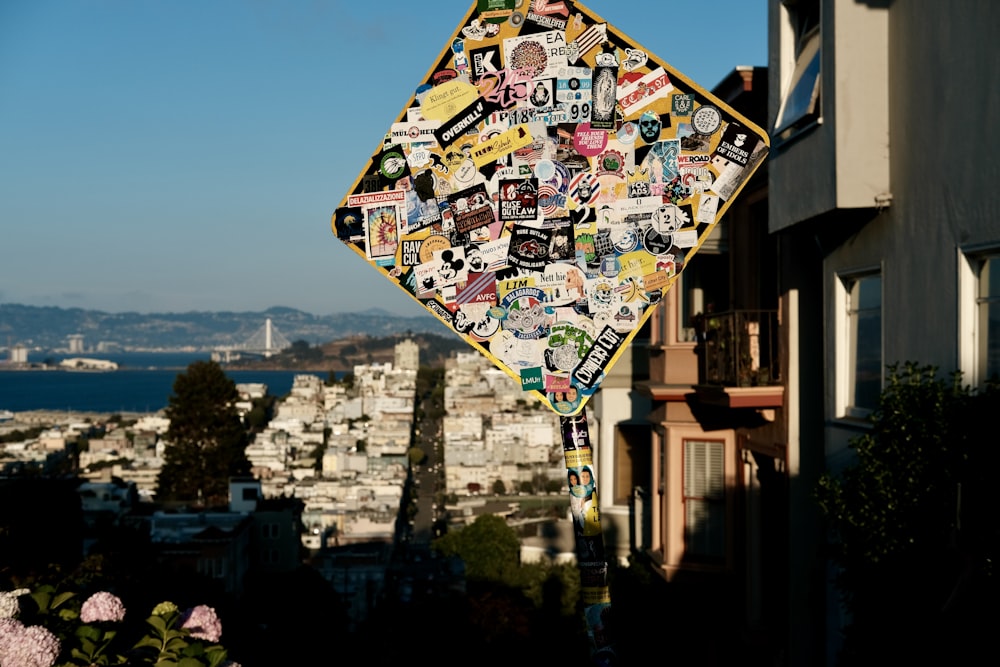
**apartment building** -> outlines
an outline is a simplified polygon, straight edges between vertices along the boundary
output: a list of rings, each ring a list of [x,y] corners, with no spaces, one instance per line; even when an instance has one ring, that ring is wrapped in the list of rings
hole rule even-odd
[[[1000,336],[997,319],[1000,220],[995,213],[1000,194],[989,182],[1000,137],[990,118],[1000,95],[991,83],[1000,73],[1000,52],[992,44],[992,33],[1000,22],[1000,4],[985,1],[954,2],[867,0],[768,0],[768,68],[738,67],[712,92],[768,131],[772,143],[766,161],[648,321],[648,378],[634,368],[631,386],[617,387],[619,407],[603,413],[601,464],[612,468],[622,512],[628,489],[632,547],[666,583],[697,582],[694,590],[712,598],[712,621],[783,665],[834,665],[845,623],[824,551],[823,523],[813,495],[820,474],[840,470],[851,461],[850,441],[867,429],[890,365],[910,361],[962,372],[965,382],[977,387],[1000,369]],[[649,402],[645,428],[634,416],[644,409]]]
[[[863,428],[884,384],[887,365],[910,361],[937,366],[943,374],[961,369],[965,382],[977,387],[1000,369],[1000,337],[996,321],[997,281],[989,279],[1000,258],[1000,221],[995,213],[1000,197],[983,165],[994,164],[1000,136],[989,119],[1000,98],[994,84],[1000,71],[1000,54],[991,40],[1000,19],[1000,5],[986,0],[968,2],[820,0],[769,2],[769,130],[773,139],[769,171],[769,230],[781,242],[780,291],[792,316],[788,324],[791,341],[789,393],[796,400],[789,437],[798,442],[799,460],[791,467],[793,508],[806,508],[808,493],[820,470],[840,470],[850,459],[849,440]],[[808,577],[815,568],[815,549],[793,541],[791,602],[790,655],[800,664],[831,664],[838,648],[841,625],[835,595],[826,582]],[[797,624],[819,587],[825,587],[827,604],[823,628]],[[804,533],[814,518],[808,511],[791,514],[791,534]]]

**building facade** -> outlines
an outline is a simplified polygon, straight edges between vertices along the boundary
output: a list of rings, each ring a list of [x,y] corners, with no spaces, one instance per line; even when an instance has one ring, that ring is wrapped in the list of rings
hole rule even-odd
[[[844,619],[839,617],[837,600],[817,560],[815,518],[807,500],[820,472],[839,470],[851,460],[850,440],[868,427],[865,419],[876,406],[889,366],[909,362],[936,366],[943,375],[959,369],[966,383],[977,386],[1000,369],[1000,338],[996,317],[997,281],[989,279],[1000,255],[1000,220],[995,213],[1000,195],[991,185],[1000,135],[988,118],[1000,99],[993,82],[1000,71],[1000,52],[992,44],[992,34],[1000,21],[1000,5],[984,0],[970,2],[817,0],[773,0],[769,4],[769,131],[773,140],[769,166],[769,228],[781,245],[780,292],[794,316],[787,323],[791,343],[788,388],[794,402],[788,423],[799,457],[790,469],[793,486],[790,530],[796,537],[790,552],[792,620],[789,654],[797,664],[833,664]],[[815,616],[815,599],[825,599],[822,628],[803,620]]]
[[[825,535],[814,492],[823,472],[838,472],[852,461],[851,439],[867,431],[890,366],[908,362],[936,366],[943,376],[958,369],[965,383],[977,388],[1000,370],[1000,272],[1000,194],[991,185],[1000,136],[991,119],[1000,97],[992,83],[1000,72],[1000,54],[991,37],[1000,20],[1000,5],[986,0],[963,2],[867,0],[768,0],[768,68],[738,68],[712,91],[769,132],[772,142],[767,160],[649,320],[649,378],[635,381],[632,388],[651,402],[648,478],[636,505],[646,519],[632,526],[639,552],[667,583],[695,581],[702,595],[717,595],[718,609],[736,608],[728,634],[748,639],[779,665],[835,665],[845,623],[824,551]]]

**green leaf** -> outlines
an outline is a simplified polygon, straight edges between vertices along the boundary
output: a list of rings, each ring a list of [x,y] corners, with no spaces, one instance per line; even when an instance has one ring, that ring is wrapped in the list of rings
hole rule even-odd
[[[96,642],[100,640],[101,636],[101,632],[99,629],[89,625],[83,625],[78,627],[75,634],[78,637],[85,641],[89,640],[92,642]]]
[[[216,645],[209,648],[205,651],[205,654],[208,659],[208,667],[218,667],[226,660],[228,653],[223,647]]]
[[[161,634],[165,633],[167,629],[167,624],[165,618],[158,616],[154,615],[147,618],[147,623],[149,624]]]
[[[180,637],[172,637],[166,642],[165,646],[165,650],[174,651],[180,651],[184,649],[187,645],[186,640]]]
[[[204,663],[197,659],[189,657],[185,657],[180,660],[177,667],[204,667]]]
[[[64,592],[57,595],[52,599],[51,606],[53,609],[59,606],[68,600],[76,596],[76,592]]]
[[[204,646],[199,642],[194,642],[189,645],[183,650],[182,654],[186,656],[200,656],[204,654]]]
[[[52,598],[50,591],[51,587],[46,586],[41,588],[30,594],[41,612],[47,612]]]
[[[162,645],[162,641],[156,638],[151,637],[147,635],[141,638],[134,646],[134,648],[149,647],[153,647],[159,649]]]

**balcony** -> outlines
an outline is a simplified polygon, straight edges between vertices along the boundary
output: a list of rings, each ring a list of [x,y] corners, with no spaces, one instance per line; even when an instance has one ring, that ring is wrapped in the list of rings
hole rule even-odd
[[[773,408],[782,406],[783,396],[778,312],[774,310],[735,310],[730,312],[712,313],[696,317],[694,323],[698,339],[697,353],[699,367],[697,392],[701,401],[730,407]]]

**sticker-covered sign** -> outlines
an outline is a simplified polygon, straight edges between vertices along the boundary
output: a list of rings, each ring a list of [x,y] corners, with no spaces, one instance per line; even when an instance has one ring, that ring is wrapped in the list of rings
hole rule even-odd
[[[384,140],[331,216],[337,238],[398,286],[559,415],[578,415],[769,151],[769,139],[762,130],[579,2],[477,0],[465,15],[395,121],[387,122]]]

